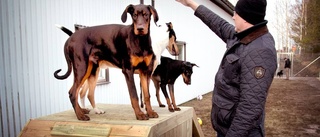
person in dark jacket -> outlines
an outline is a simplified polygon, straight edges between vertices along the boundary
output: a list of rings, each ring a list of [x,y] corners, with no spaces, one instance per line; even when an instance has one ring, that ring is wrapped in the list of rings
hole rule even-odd
[[[286,80],[289,80],[289,72],[291,68],[291,62],[289,58],[284,58],[285,62],[285,63],[284,67],[286,76]]]
[[[274,39],[266,27],[267,22],[264,18],[267,4],[266,0],[239,0],[236,5],[233,18],[235,26],[231,24],[204,6],[199,4],[192,0],[175,0],[186,6],[191,8],[195,11],[194,15],[200,19],[219,37],[226,43],[226,51],[220,64],[219,69],[215,77],[215,82],[212,99],[211,122],[214,129],[216,130],[218,137],[261,137],[265,136],[264,129],[265,109],[265,105],[269,88],[272,82],[277,66],[277,58]]]

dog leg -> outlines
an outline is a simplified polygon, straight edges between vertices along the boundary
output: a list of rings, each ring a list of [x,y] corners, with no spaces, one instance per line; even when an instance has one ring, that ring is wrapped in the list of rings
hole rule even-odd
[[[72,105],[74,109],[76,115],[79,121],[80,120],[87,121],[91,119],[87,116],[83,114],[88,114],[89,112],[88,110],[84,109],[81,108],[78,103],[77,98],[78,98],[77,91],[79,91],[79,88],[76,87],[79,87],[80,84],[74,84],[70,90],[69,91],[69,98]]]
[[[88,77],[92,69],[92,62],[89,62],[89,64],[87,68],[87,71],[77,71],[76,67],[75,69],[74,67],[74,72],[75,80],[73,85],[69,91],[69,98],[78,119],[79,120],[87,121],[91,118],[86,115],[83,114],[88,114],[89,112],[88,110],[80,108],[79,104],[78,103],[78,92],[80,89],[80,87],[85,81]],[[81,66],[85,66],[85,64],[80,64],[80,63],[77,65]]]
[[[142,86],[140,81],[140,104],[141,102],[140,107],[143,108],[144,106],[143,97],[142,90]]]
[[[156,91],[156,95],[159,107],[165,107],[165,105],[161,103],[159,92],[160,92],[160,82],[154,79],[151,80],[153,81]]]
[[[172,100],[172,104],[175,111],[179,111],[182,110],[178,107],[177,106],[175,101],[174,90],[174,85],[172,84],[168,84],[169,91],[171,100]]]
[[[87,92],[89,87],[88,82],[89,81],[85,81],[84,84],[83,84],[79,94],[80,94],[80,100],[82,109],[83,108],[85,108],[85,96]]]
[[[146,109],[148,116],[148,117],[153,118],[158,118],[158,114],[152,110],[152,109],[150,101],[149,86],[150,80],[150,76],[148,76],[145,74],[141,72],[139,74],[140,78],[140,81],[142,86],[144,98],[144,101],[146,105]]]
[[[98,75],[100,71],[100,67],[99,69],[98,67],[94,75],[92,75],[88,78],[89,88],[88,98],[94,111],[95,111],[95,114],[102,114],[106,112],[102,110],[101,110],[96,107],[94,95],[96,84],[98,79]]]
[[[134,81],[133,73],[134,75],[133,69],[129,70],[127,69],[123,69],[122,72],[124,74],[126,81],[129,92],[131,103],[132,106],[134,110],[136,117],[137,120],[147,120],[149,119],[148,116],[143,113],[139,107],[138,98],[138,97]]]
[[[140,84],[140,104],[141,102],[140,107],[143,108],[144,107],[142,98],[143,98],[142,94],[142,90],[141,81]]]
[[[74,109],[76,115],[78,119],[78,120],[82,120],[87,121],[91,119],[88,116],[84,115],[84,114],[80,107],[79,106],[79,105],[76,98],[78,97],[77,92],[77,90],[80,88],[76,88],[80,85],[76,83],[75,82],[69,91],[69,98],[72,105]]]
[[[165,83],[161,83],[160,86],[163,93],[166,99],[167,105],[168,105],[168,109],[170,112],[174,112],[174,110],[171,103],[170,99],[167,92],[166,87],[167,84]]]

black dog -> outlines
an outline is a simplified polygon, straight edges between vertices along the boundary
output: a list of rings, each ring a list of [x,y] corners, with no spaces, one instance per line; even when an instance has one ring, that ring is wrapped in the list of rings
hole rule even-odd
[[[191,76],[193,72],[192,67],[193,69],[193,65],[198,67],[196,64],[185,61],[178,60],[174,60],[170,58],[162,56],[161,57],[161,61],[160,65],[158,65],[153,74],[151,78],[153,82],[156,89],[156,94],[158,103],[160,107],[165,107],[165,105],[161,103],[159,93],[160,87],[166,99],[168,106],[169,111],[172,112],[176,111],[180,111],[180,108],[176,105],[174,93],[174,84],[176,79],[181,75],[182,75],[184,83],[188,85],[192,84],[191,83]],[[170,100],[166,89],[166,85],[168,85],[171,101]],[[141,107],[143,107],[143,103],[141,99]]]
[[[277,72],[277,76],[281,78],[283,75],[283,70],[279,70],[281,71]]]
[[[150,34],[150,25],[151,15],[153,15],[155,24],[158,20],[158,15],[155,9],[151,6],[139,4],[141,5],[128,5],[121,16],[122,22],[126,22],[127,18],[127,12],[131,15],[133,23],[129,25],[112,24],[90,27],[81,29],[72,34],[65,43],[64,51],[68,66],[68,70],[65,75],[59,76],[58,74],[62,69],[55,71],[54,76],[58,79],[66,79],[71,74],[72,68],[74,73],[74,82],[69,92],[69,97],[77,117],[80,120],[90,120],[90,118],[84,114],[90,113],[87,109],[80,108],[78,101],[78,91],[87,79],[89,83],[94,81],[100,63],[102,62],[112,67],[116,67],[121,69],[125,77],[133,109],[138,120],[146,120],[150,118],[157,118],[158,114],[151,108],[148,82],[149,83],[153,69],[153,65],[155,60],[155,56],[152,49]],[[146,104],[147,115],[143,113],[139,107],[138,98],[134,81],[134,71],[137,71],[139,74]]]

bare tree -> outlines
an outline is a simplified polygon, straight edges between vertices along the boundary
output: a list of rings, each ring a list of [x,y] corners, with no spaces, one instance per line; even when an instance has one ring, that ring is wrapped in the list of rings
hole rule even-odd
[[[290,23],[292,19],[290,11],[291,3],[291,1],[285,0],[275,0],[274,2],[278,3],[276,5],[275,3],[274,15],[276,16],[275,21],[272,25],[277,31],[276,37],[277,37],[276,41],[278,48],[278,49],[282,49],[283,52],[288,52],[292,45],[292,40],[290,37],[291,34]]]
[[[292,5],[290,11],[292,14],[292,18],[293,18],[291,23],[290,24],[291,32],[292,32],[290,36],[294,41],[296,44],[301,45],[301,41],[303,37],[304,32],[305,16],[305,7],[301,0],[296,0],[296,3]]]

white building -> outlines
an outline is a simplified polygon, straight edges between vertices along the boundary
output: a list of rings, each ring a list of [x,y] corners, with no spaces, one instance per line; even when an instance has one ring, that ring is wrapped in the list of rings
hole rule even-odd
[[[121,23],[121,15],[127,5],[132,4],[138,4],[142,2],[149,5],[153,2],[160,18],[159,22],[172,22],[178,41],[186,42],[186,46],[183,48],[185,59],[190,62],[195,63],[201,67],[193,67],[194,72],[192,76],[192,84],[188,86],[183,83],[182,77],[178,78],[175,85],[175,90],[176,100],[179,105],[198,96],[212,91],[214,84],[214,77],[225,49],[225,43],[212,32],[201,20],[194,16],[194,11],[173,0],[96,0],[92,1],[86,0],[0,0],[0,41],[1,45],[0,52],[0,86],[1,93],[0,100],[0,136],[6,137],[11,136],[17,136],[25,125],[30,119],[67,110],[72,109],[68,93],[73,81],[73,75],[65,80],[56,80],[52,73],[58,69],[62,69],[62,73],[66,72],[67,66],[63,51],[64,44],[68,36],[53,25],[58,24],[63,25],[72,30],[75,23],[91,26],[96,25],[113,23],[126,24],[131,24],[131,18],[125,23]],[[97,103],[114,104],[130,104],[130,100],[124,77],[120,69],[109,69],[109,79],[110,83],[99,84],[96,89],[95,95]],[[233,6],[227,1],[213,0],[196,0],[201,4],[206,6],[228,21],[232,23],[232,10]],[[152,83],[150,83],[150,90],[152,105],[158,105],[155,98],[155,91]],[[137,91],[140,91],[139,86],[138,74],[136,80]],[[169,56],[168,52],[163,54]],[[85,104],[89,105],[88,100]],[[163,102],[166,100],[162,97]]]

